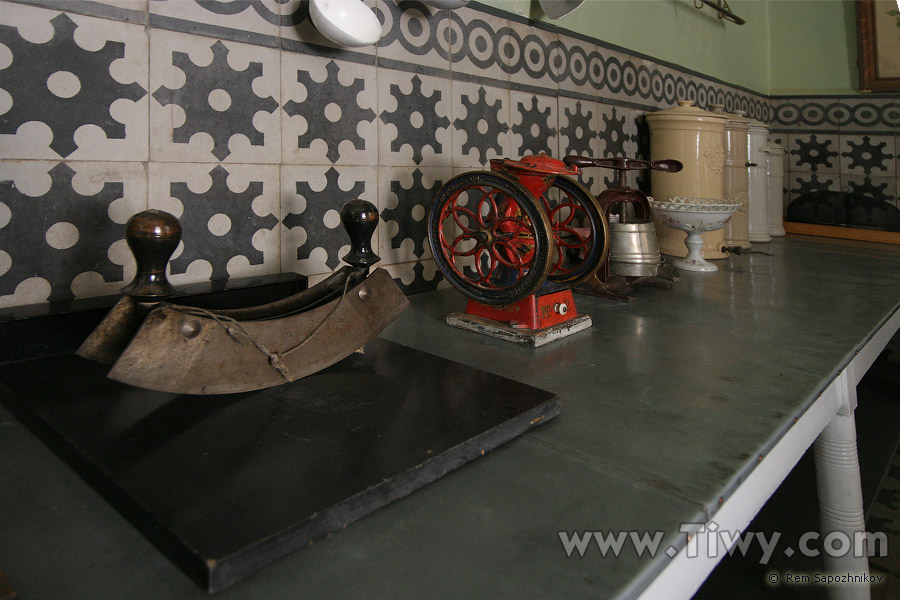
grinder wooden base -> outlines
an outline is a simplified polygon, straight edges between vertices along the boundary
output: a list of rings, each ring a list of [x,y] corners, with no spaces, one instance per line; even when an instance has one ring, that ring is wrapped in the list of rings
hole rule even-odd
[[[519,328],[500,322],[460,312],[448,314],[446,321],[449,325],[504,340],[531,347],[539,347],[586,329],[592,326],[592,321],[589,315],[581,314],[566,322],[536,330]]]

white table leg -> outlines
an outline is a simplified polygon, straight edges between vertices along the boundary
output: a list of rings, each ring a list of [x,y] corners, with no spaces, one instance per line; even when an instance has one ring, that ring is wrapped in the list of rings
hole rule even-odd
[[[815,458],[820,517],[821,537],[826,571],[833,574],[868,575],[869,571],[865,535],[865,526],[854,417],[852,411],[848,414],[837,413],[815,441]],[[829,585],[828,590],[830,600],[867,600],[871,597],[868,582],[842,585]]]

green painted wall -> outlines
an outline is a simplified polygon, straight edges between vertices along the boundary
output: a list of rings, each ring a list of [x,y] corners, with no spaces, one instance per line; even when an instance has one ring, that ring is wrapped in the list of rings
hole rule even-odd
[[[748,22],[742,26],[718,20],[710,7],[695,8],[692,0],[588,0],[572,14],[552,22],[541,11],[537,0],[481,0],[486,4],[512,13],[539,19],[652,57],[670,62],[718,79],[765,94],[797,94],[854,93],[857,86],[855,11],[853,0],[729,0],[731,10]]]
[[[837,93],[854,93],[858,87],[857,48],[855,6],[853,0],[769,0],[770,30],[772,57],[769,94]]]

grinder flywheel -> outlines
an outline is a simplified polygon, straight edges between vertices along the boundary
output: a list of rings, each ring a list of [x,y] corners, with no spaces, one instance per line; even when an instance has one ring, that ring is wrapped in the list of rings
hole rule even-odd
[[[534,346],[534,336],[507,334],[509,329],[535,331],[555,327],[560,331],[574,332],[572,322],[578,319],[583,328],[590,325],[589,317],[577,314],[569,287],[590,278],[607,258],[609,247],[608,222],[592,194],[568,175],[578,174],[578,167],[568,167],[563,162],[542,154],[517,160],[491,160],[491,172],[471,171],[453,177],[437,193],[428,215],[428,239],[437,267],[450,284],[470,299],[465,315],[454,313],[447,321],[454,325],[483,332],[496,321],[503,338]]]

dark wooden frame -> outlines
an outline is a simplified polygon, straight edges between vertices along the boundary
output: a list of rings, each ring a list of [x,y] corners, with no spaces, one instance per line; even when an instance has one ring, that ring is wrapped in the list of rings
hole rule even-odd
[[[860,77],[860,89],[879,92],[900,92],[900,77],[879,77],[877,70],[877,59],[878,53],[875,24],[874,0],[856,0],[858,62]]]

